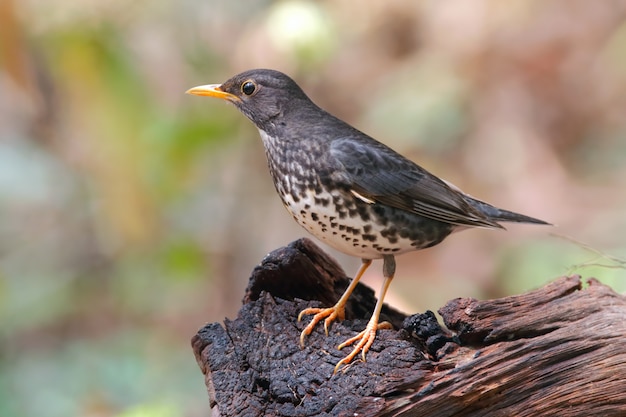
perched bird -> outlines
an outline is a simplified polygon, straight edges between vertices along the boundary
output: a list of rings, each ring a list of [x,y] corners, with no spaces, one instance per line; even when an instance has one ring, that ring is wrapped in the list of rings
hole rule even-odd
[[[301,332],[300,345],[322,319],[326,333],[330,324],[337,319],[343,319],[346,302],[373,259],[383,259],[384,282],[374,311],[364,331],[342,343],[338,349],[357,343],[351,353],[336,364],[335,372],[361,352],[364,360],[378,329],[392,327],[388,322],[379,323],[379,317],[385,295],[395,273],[395,256],[436,245],[453,232],[470,227],[503,228],[498,222],[549,224],[544,221],[498,208],[469,196],[454,186],[440,179],[398,153],[325,111],[312,102],[297,84],[288,76],[275,70],[255,69],[236,75],[220,85],[214,84],[190,88],[189,94],[221,98],[234,104],[259,130],[275,187],[284,205],[298,223],[317,238],[345,254],[361,258],[363,263],[346,291],[332,308],[307,308],[299,314],[298,321],[305,315],[313,315],[312,321]]]

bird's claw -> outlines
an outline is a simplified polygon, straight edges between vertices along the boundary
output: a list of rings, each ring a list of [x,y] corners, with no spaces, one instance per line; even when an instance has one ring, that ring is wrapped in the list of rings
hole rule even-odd
[[[366,354],[369,350],[375,339],[377,330],[384,329],[393,329],[392,325],[388,322],[377,323],[370,321],[365,329],[355,336],[345,341],[338,346],[339,351],[340,350],[358,341],[357,345],[354,348],[351,353],[337,363],[332,374],[336,374],[342,365],[348,365],[361,351],[362,357],[362,361],[366,362]]]
[[[343,307],[339,306],[335,306],[330,308],[308,308],[301,311],[298,316],[298,321],[300,321],[304,315],[314,315],[310,323],[302,330],[300,337],[300,343],[303,348],[304,346],[304,341],[306,336],[310,335],[316,325],[324,318],[324,329],[327,336],[328,336],[328,331],[330,324],[337,319],[343,320],[345,317],[345,311]]]

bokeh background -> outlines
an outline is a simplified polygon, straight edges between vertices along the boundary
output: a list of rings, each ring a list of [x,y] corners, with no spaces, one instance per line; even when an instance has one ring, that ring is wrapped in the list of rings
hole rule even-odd
[[[250,272],[266,253],[305,234],[282,207],[273,189],[256,129],[232,107],[222,102],[183,94],[194,85],[222,82],[237,72],[256,67],[275,68],[291,74],[318,104],[474,195],[495,204],[554,222],[555,228],[510,225],[508,232],[473,230],[457,234],[438,247],[401,257],[388,301],[407,312],[438,308],[448,299],[467,296],[486,298],[518,293],[570,272],[597,277],[620,291],[626,291],[626,1],[548,0],[384,1],[372,0],[306,1],[243,1],[1,0],[0,9],[0,416],[207,416],[210,412],[202,377],[188,342],[203,323],[235,317]],[[376,262],[363,281],[378,290],[381,266]],[[332,252],[351,275],[360,261]]]

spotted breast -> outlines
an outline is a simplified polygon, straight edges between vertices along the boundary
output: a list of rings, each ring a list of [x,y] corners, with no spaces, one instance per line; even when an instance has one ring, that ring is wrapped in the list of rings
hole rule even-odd
[[[314,163],[313,154],[323,158],[323,144],[317,144],[316,149],[305,149],[314,142],[300,143],[295,151],[301,154],[292,155],[285,143],[277,144],[275,139],[262,130],[258,130],[264,143],[269,168],[277,191],[284,205],[298,224],[322,241],[344,253],[366,259],[378,259],[390,254],[399,254],[432,246],[440,242],[453,231],[454,225],[425,218],[406,211],[379,204],[361,195],[346,184],[342,185],[332,173],[321,174],[310,166]],[[328,184],[325,178],[333,178],[333,184]]]

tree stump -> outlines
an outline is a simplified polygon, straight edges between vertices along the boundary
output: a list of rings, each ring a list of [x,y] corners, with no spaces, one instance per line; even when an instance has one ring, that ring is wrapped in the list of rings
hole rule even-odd
[[[299,346],[299,334],[306,323],[297,323],[297,315],[303,308],[333,305],[350,282],[337,263],[306,238],[270,253],[254,270],[237,319],[205,325],[193,338],[192,344],[197,361],[205,377],[214,416],[404,416],[626,416],[626,298],[591,278],[584,288],[579,276],[563,277],[539,289],[522,295],[484,301],[467,298],[454,299],[439,310],[447,329],[441,327],[432,312],[408,317],[386,306],[382,317],[400,330],[381,330],[367,356],[367,363],[356,360],[333,376],[333,367],[347,352],[337,350],[336,345],[364,328],[375,303],[374,292],[361,284],[349,300],[345,322],[334,322],[328,337],[320,324],[307,339],[304,350]]]

